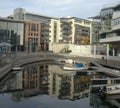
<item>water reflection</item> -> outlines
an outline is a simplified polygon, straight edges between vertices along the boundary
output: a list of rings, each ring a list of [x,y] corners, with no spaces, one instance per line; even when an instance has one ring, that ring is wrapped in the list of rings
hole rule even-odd
[[[101,74],[91,73],[87,74],[89,73],[85,72],[77,73],[73,71],[63,71],[60,65],[58,65],[42,63],[42,64],[29,65],[29,66],[24,67],[24,70],[16,71],[14,71],[5,78],[0,83],[0,91],[2,95],[5,95],[5,93],[10,93],[11,95],[11,100],[15,102],[20,102],[24,100],[28,99],[32,97],[47,95],[47,96],[46,98],[50,98],[48,96],[56,97],[61,100],[73,100],[71,101],[86,99],[88,99],[84,101],[88,103],[88,107],[87,105],[86,108],[90,108],[92,106],[98,108],[100,107],[101,104],[99,104],[99,107],[96,104],[96,95],[90,95],[89,91],[89,87],[91,79],[94,78],[101,78],[102,76]],[[108,105],[106,108],[113,108]],[[89,94],[90,96],[90,101],[89,98]],[[90,104],[91,106],[89,106],[89,102]],[[44,100],[46,101],[48,99]],[[1,94],[0,96],[1,98]]]

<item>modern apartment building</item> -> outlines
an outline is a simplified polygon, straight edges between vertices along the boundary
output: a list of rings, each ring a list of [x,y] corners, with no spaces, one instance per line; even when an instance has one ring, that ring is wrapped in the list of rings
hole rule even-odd
[[[61,19],[62,22],[63,20],[63,24],[62,24],[64,28],[64,20],[67,19],[68,19],[69,23],[68,26],[68,30],[65,30],[65,34],[66,32],[70,34],[66,35],[70,37],[66,38],[69,39],[67,40],[73,44],[80,44],[78,45],[85,44],[90,44],[90,33],[91,21],[79,18],[73,17],[69,18]],[[63,31],[62,34],[63,40],[65,40],[66,36],[65,38],[64,33]],[[64,30],[64,29],[65,28],[61,29]]]
[[[90,30],[92,22],[88,20],[78,18],[74,17],[67,17],[65,18],[61,18],[57,20],[51,19],[51,22],[50,27],[51,25],[50,34],[50,42],[63,43],[80,44],[78,45],[85,44],[90,44],[90,36],[91,38]]]
[[[24,38],[25,50],[27,52],[36,52],[40,51],[41,47],[40,49],[40,21],[32,21],[28,20],[30,21],[25,21],[25,40]]]
[[[100,43],[107,44],[107,57],[109,60],[109,56],[120,56],[120,46],[119,48],[120,44],[120,22],[119,24],[120,20],[119,22],[120,17],[119,19],[120,15],[120,4],[117,5],[112,7],[105,8],[101,10],[100,15],[102,26],[102,28],[100,32]],[[103,16],[104,14],[104,18]],[[106,23],[103,23],[104,22]]]
[[[9,19],[4,18],[0,18],[0,42],[6,42],[11,44],[12,46],[11,50],[14,51],[24,51],[24,21]]]
[[[47,16],[33,13],[29,12],[28,13],[25,9],[21,8],[16,8],[14,11],[14,13],[13,18],[18,20],[22,20],[27,21],[25,20],[29,21],[28,20],[36,21],[40,21],[41,22],[40,25],[40,46],[41,48],[40,49],[44,51],[50,50],[48,49],[49,47],[49,36],[50,22],[51,19],[58,19],[56,18]]]

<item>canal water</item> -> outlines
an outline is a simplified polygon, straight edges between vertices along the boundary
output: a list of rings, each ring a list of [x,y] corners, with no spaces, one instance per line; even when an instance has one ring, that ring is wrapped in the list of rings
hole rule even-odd
[[[102,74],[98,74],[95,72],[90,71],[88,74],[86,71],[81,72],[71,71],[65,71],[63,70],[61,65],[57,65],[53,63],[49,63],[41,62],[43,63],[31,64],[24,66],[22,70],[13,71],[0,81],[0,108],[118,108],[114,106],[112,106],[108,103],[102,101],[101,97],[95,94],[91,94],[89,91],[89,87],[91,83],[91,79],[96,78],[109,77],[107,76]]]

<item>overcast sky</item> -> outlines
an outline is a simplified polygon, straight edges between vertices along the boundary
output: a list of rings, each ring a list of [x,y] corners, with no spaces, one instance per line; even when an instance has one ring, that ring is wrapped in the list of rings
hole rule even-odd
[[[16,8],[25,8],[26,11],[40,14],[45,15],[56,17],[61,17],[70,16],[82,18],[86,18],[97,15],[99,13],[100,9],[106,6],[112,5],[118,3],[120,3],[120,0],[1,0],[0,7],[0,15],[1,17],[5,17],[11,14],[13,14],[13,10]]]

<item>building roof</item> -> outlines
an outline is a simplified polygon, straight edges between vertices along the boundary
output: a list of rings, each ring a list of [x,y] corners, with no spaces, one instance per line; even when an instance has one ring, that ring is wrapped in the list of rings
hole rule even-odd
[[[100,19],[102,17],[99,15],[91,17],[87,18],[89,19]]]
[[[114,8],[115,10],[119,8],[120,10],[120,4],[117,4]]]
[[[36,13],[30,12],[26,12],[26,14],[32,14],[30,15],[40,16],[51,19],[57,19],[59,18],[49,16]]]
[[[4,18],[0,17],[0,21],[5,21],[10,22],[23,23],[25,22],[21,20],[10,19],[8,18]]]

